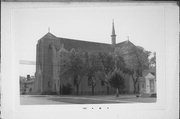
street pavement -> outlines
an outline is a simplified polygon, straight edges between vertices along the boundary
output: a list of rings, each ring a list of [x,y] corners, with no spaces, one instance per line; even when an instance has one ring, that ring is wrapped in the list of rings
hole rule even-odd
[[[156,98],[148,97],[138,97],[138,98],[134,95],[121,95],[118,97],[113,96],[115,95],[110,95],[92,96],[68,96],[50,95],[21,95],[20,98],[20,103],[23,105],[40,105],[57,104],[104,104],[121,103],[151,103],[156,102]]]

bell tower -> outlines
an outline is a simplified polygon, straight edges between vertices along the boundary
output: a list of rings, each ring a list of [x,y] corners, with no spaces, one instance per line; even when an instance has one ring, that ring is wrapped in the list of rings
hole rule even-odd
[[[116,37],[114,25],[114,21],[113,19],[112,26],[112,30],[111,41],[113,46],[115,46],[116,42]]]

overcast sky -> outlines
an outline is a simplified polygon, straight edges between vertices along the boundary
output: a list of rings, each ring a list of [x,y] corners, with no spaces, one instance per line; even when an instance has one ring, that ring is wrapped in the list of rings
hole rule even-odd
[[[67,6],[59,8],[30,8],[26,9],[22,8],[14,11],[12,19],[12,25],[13,37],[16,42],[16,50],[20,61],[21,60],[26,60],[35,61],[36,57],[36,45],[38,40],[45,35],[48,31],[48,27],[50,27],[50,32],[58,37],[62,37],[82,40],[86,41],[90,41],[106,43],[111,43],[112,23],[112,19],[114,19],[115,31],[117,36],[116,41],[118,43],[127,40],[127,36],[129,36],[129,40],[137,46],[141,46],[148,50],[152,52],[156,51],[157,53],[158,46],[162,44],[164,33],[164,11],[163,7],[157,6],[112,6],[96,7],[98,6],[90,7],[83,7]],[[35,66],[21,65],[20,68],[20,75],[25,75],[29,74],[33,75],[35,72]]]

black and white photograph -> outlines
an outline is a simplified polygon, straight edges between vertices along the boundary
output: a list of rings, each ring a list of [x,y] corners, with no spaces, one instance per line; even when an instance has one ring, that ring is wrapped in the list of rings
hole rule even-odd
[[[31,9],[25,10],[17,10],[14,18],[16,31],[15,32],[20,69],[19,68],[20,98],[20,104],[92,104],[115,103],[136,103],[140,102],[147,103],[151,103],[156,102],[156,96],[158,95],[156,92],[156,75],[156,41],[162,37],[163,19],[163,15],[160,9],[151,10],[148,8],[142,8],[110,7],[94,7],[78,8],[79,7],[42,10]]]
[[[156,4],[152,3],[134,2],[118,3],[120,2],[90,3],[80,3],[13,3],[3,4],[2,13],[3,18],[2,21],[2,53],[1,57],[2,75],[2,118],[26,119],[39,118],[47,119],[51,118],[55,119],[64,118],[101,118],[106,119],[110,118],[115,119],[148,119],[153,118],[153,119],[177,117],[177,91],[179,84],[179,56],[178,58],[179,33],[177,11],[177,3],[163,3]]]

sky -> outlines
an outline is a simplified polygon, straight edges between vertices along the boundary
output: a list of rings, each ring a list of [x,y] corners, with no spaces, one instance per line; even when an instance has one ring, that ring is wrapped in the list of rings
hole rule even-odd
[[[14,10],[12,17],[12,28],[13,38],[15,41],[15,51],[16,49],[18,59],[21,60],[36,61],[36,47],[37,41],[47,33],[48,33],[48,27],[50,28],[50,32],[56,36],[59,37],[69,38],[87,41],[99,42],[104,43],[111,43],[112,24],[112,20],[114,19],[115,31],[117,36],[115,41],[118,43],[127,40],[127,36],[129,36],[129,40],[136,45],[144,48],[149,51],[153,52],[157,52],[159,44],[161,46],[164,36],[164,11],[163,7],[157,6],[94,6],[78,6],[80,7],[66,5],[68,6],[56,8],[23,8]],[[20,75],[26,76],[27,74],[34,75],[35,71],[35,65],[24,65],[20,64]]]

